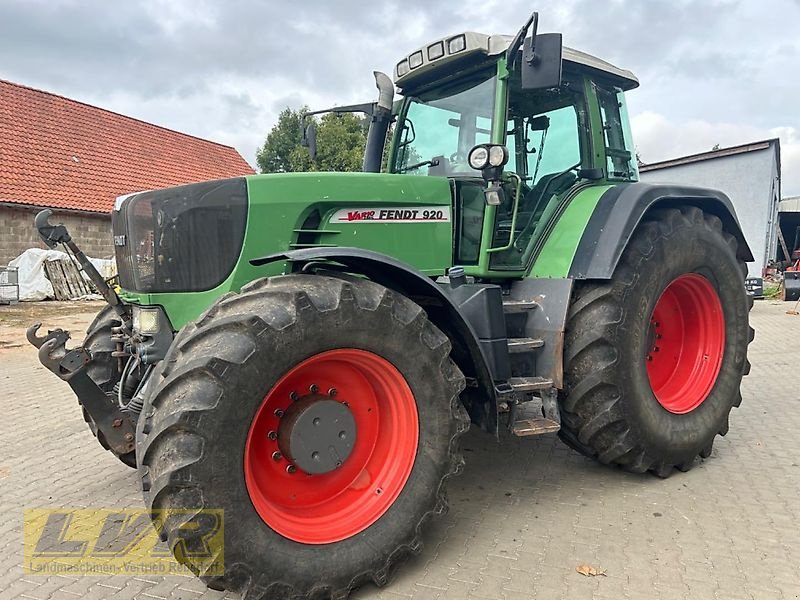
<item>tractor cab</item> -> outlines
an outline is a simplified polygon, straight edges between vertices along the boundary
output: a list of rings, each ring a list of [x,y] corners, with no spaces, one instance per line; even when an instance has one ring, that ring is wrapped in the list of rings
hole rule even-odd
[[[559,34],[534,34],[525,40],[523,31],[516,37],[467,32],[431,43],[404,57],[395,67],[395,82],[405,96],[398,106],[388,168],[391,173],[448,177],[453,181],[455,226],[454,263],[465,266],[468,274],[484,277],[507,277],[513,272],[527,272],[549,225],[581,189],[638,180],[637,164],[627,117],[624,92],[639,86],[635,75],[587,54],[561,46]],[[471,164],[470,153],[477,145],[504,145],[502,174],[496,165],[488,165],[498,177],[494,187],[479,163]]]

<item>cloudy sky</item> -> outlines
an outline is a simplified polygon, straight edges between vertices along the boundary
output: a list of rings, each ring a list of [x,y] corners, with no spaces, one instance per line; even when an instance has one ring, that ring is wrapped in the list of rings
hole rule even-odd
[[[463,30],[513,34],[535,4],[540,13],[540,31],[563,31],[565,44],[592,53],[635,72],[643,85],[628,96],[635,138],[642,160],[649,162],[740,143],[774,137],[781,138],[784,195],[800,194],[800,0],[540,0],[532,4],[518,0],[437,1],[271,0],[125,0],[0,0],[0,77],[74,98],[174,129],[235,146],[252,165],[256,151],[283,107],[305,104],[315,107],[374,100],[373,68],[389,73],[400,56],[429,40]]]

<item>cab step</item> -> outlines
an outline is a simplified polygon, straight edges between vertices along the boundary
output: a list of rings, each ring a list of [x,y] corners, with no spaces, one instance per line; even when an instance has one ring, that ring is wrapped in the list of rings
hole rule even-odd
[[[532,300],[519,300],[503,299],[503,309],[505,314],[524,313],[536,309],[539,305],[538,303]]]
[[[513,435],[520,437],[539,435],[556,432],[560,430],[560,424],[553,420],[543,417],[534,417],[518,420],[515,422],[512,428]]]
[[[533,338],[510,338],[507,340],[509,352],[513,354],[528,352],[540,348],[544,346],[544,340]]]
[[[553,381],[542,377],[513,377],[508,379],[508,383],[514,392],[528,392],[553,388]]]

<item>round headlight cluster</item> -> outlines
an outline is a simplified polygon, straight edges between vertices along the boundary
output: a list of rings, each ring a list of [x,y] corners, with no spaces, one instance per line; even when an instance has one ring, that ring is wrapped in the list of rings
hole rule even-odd
[[[481,144],[473,148],[468,155],[468,163],[471,168],[477,170],[482,170],[488,167],[503,167],[507,162],[509,157],[507,147],[497,144]]]

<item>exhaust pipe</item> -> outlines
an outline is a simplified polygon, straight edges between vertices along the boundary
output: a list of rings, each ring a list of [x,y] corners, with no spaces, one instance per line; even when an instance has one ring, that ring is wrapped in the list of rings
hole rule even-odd
[[[366,144],[362,171],[367,172],[380,172],[382,164],[383,152],[387,132],[392,119],[392,108],[394,96],[394,85],[390,77],[384,73],[375,70],[374,75],[379,96],[372,113]]]

